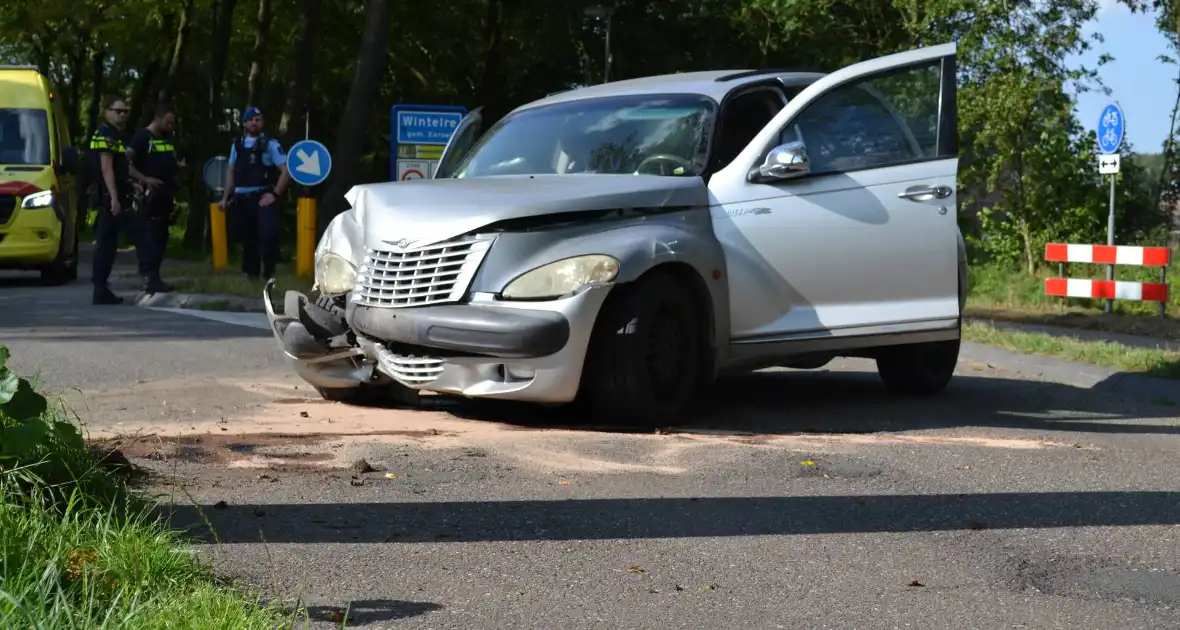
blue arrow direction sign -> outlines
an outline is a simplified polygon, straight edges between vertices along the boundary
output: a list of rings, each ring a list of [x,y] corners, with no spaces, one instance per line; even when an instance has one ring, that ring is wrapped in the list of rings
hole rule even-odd
[[[1099,147],[1105,154],[1112,154],[1118,151],[1124,139],[1125,121],[1121,108],[1116,104],[1108,104],[1102,111],[1097,131]]]
[[[313,140],[301,140],[292,146],[287,157],[288,170],[293,181],[304,186],[315,186],[326,180],[331,170],[332,162],[330,154],[323,144]]]
[[[463,117],[463,113],[459,111],[446,111],[439,108],[424,108],[413,108],[400,109],[394,113],[395,138],[397,144],[445,145]]]

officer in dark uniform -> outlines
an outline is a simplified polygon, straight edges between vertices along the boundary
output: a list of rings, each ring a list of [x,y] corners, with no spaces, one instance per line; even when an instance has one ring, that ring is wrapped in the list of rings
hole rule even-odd
[[[121,135],[126,123],[129,110],[123,98],[114,97],[109,100],[104,110],[105,123],[100,126],[91,137],[87,159],[89,173],[89,200],[97,212],[95,221],[96,243],[92,265],[93,303],[104,305],[121,304],[124,300],[109,289],[108,281],[118,249],[120,230],[127,229],[135,243],[140,272],[149,271],[152,257],[149,242],[144,238],[139,219],[132,207],[134,189],[125,148]]]
[[[219,204],[223,211],[227,209],[236,237],[242,244],[242,270],[250,279],[267,278],[273,278],[279,255],[279,201],[290,182],[285,156],[278,141],[262,133],[263,120],[261,110],[250,105],[243,115],[244,135],[235,140],[231,148],[225,190]]]
[[[160,278],[160,271],[169,236],[169,229],[174,220],[173,213],[175,195],[179,185],[178,176],[180,168],[176,155],[172,137],[175,121],[175,116],[170,106],[163,103],[156,106],[152,122],[133,136],[127,147],[131,176],[141,183],[143,193],[138,199],[138,207],[146,237],[151,243],[152,259],[144,277],[144,293],[170,292],[173,288]]]

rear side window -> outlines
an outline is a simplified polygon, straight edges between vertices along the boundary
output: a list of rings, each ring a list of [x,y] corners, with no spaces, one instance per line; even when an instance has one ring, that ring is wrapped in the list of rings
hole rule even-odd
[[[47,114],[44,110],[8,108],[0,108],[0,165],[50,165],[50,140]]]

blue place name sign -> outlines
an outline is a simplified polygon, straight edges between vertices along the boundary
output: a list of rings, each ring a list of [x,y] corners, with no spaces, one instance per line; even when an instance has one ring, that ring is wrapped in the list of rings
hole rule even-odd
[[[464,114],[457,112],[448,112],[403,110],[396,113],[396,130],[397,144],[430,144],[445,145],[461,121]]]

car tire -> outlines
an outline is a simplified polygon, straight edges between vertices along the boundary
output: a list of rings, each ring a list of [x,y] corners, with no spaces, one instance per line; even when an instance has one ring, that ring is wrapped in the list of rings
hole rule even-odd
[[[67,249],[68,243],[64,238],[60,243],[58,252],[54,261],[40,270],[41,283],[48,286],[58,286],[70,283],[77,278],[78,270],[78,239],[76,231],[72,239],[72,246]]]
[[[413,407],[419,405],[419,395],[417,391],[395,382],[372,385],[362,385],[357,387],[335,388],[316,387],[316,390],[324,400],[346,404],[364,406],[391,403],[401,406]]]
[[[582,398],[595,419],[612,424],[635,426],[665,426],[680,421],[696,394],[702,356],[701,313],[688,287],[672,275],[657,272],[641,277],[637,282],[617,286],[607,300],[595,324],[583,377]]]
[[[315,387],[316,390],[322,398],[329,401],[350,404],[358,402],[364,398],[367,393],[362,387],[334,388]]]
[[[884,349],[876,358],[879,376],[888,389],[899,394],[911,396],[927,396],[935,394],[945,389],[953,376],[958,360],[961,343],[959,339],[953,340],[903,345]]]

